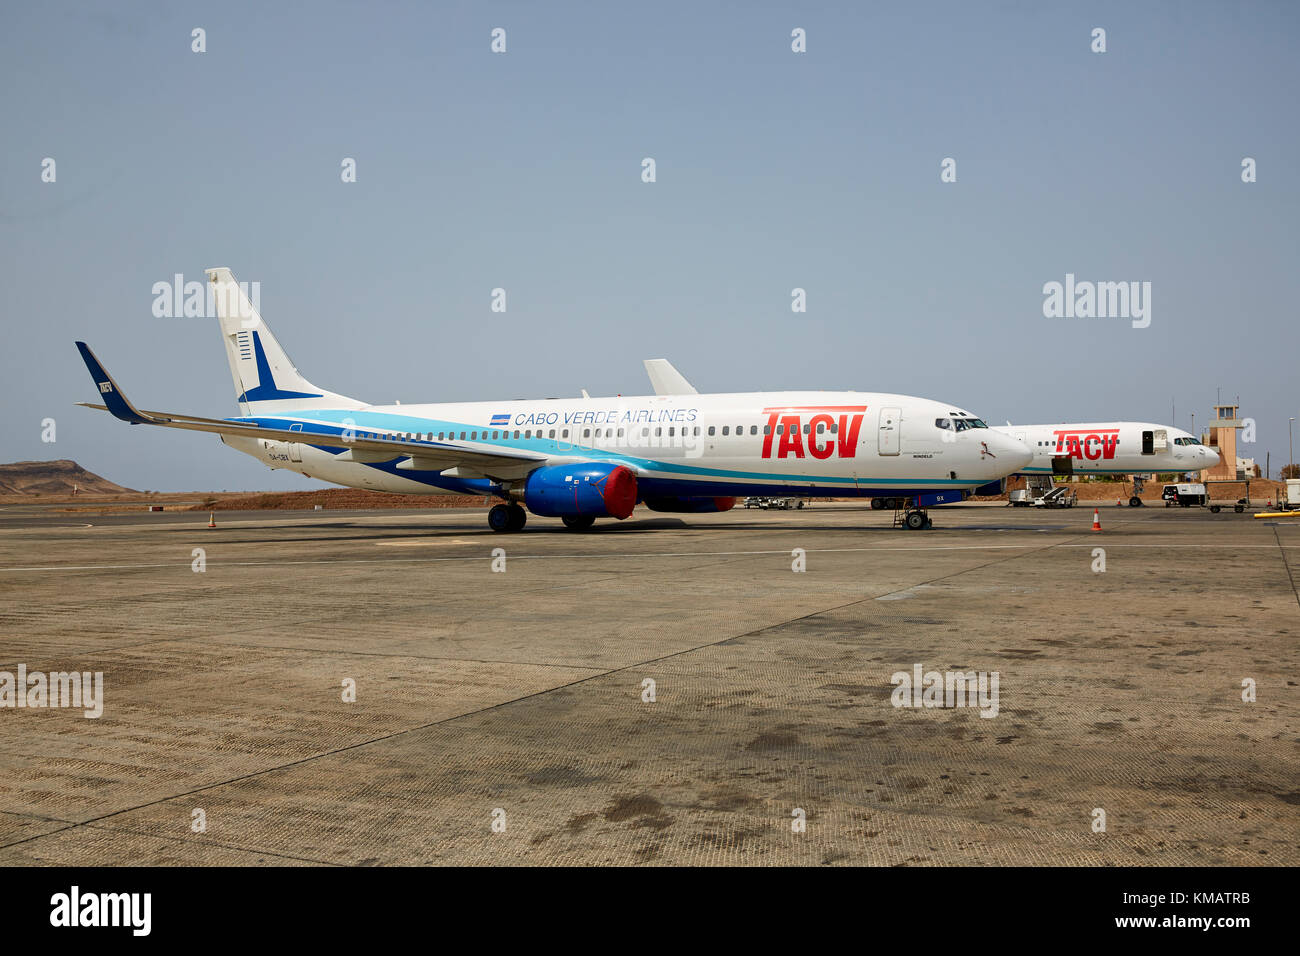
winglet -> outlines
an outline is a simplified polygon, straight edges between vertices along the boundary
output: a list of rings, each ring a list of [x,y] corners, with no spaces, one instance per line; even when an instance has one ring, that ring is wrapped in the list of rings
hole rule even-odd
[[[656,394],[661,395],[697,394],[697,390],[683,377],[667,359],[645,359],[644,365]]]
[[[108,410],[117,418],[134,424],[141,423],[151,423],[151,419],[139,412],[120,390],[115,382],[87,345],[83,342],[77,340],[76,344],[86,365],[102,396]]]

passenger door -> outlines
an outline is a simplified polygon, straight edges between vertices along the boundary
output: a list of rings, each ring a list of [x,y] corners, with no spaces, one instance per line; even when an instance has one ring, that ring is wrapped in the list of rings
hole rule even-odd
[[[896,407],[885,407],[880,409],[878,423],[878,453],[882,456],[898,456],[900,451],[901,409]]]

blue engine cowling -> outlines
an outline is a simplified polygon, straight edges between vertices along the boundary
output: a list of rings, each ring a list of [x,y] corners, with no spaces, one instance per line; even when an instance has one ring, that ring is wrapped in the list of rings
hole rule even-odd
[[[651,511],[678,513],[708,513],[728,511],[735,506],[737,500],[733,497],[677,496],[671,497],[647,497],[642,501]]]
[[[543,466],[530,473],[524,483],[524,503],[532,513],[546,517],[580,516],[626,518],[631,514],[637,499],[637,482],[635,474],[624,465],[591,463],[584,464]]]

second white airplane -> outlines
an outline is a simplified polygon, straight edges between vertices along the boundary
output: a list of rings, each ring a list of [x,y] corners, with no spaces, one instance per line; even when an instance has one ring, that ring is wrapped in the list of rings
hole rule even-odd
[[[403,493],[494,495],[503,501],[488,511],[489,527],[500,532],[521,530],[528,514],[560,518],[568,529],[588,529],[596,518],[627,519],[638,502],[657,512],[704,512],[729,510],[738,495],[894,497],[908,502],[902,524],[914,530],[929,527],[928,506],[961,500],[973,492],[996,493],[1004,477],[1027,467],[1034,457],[1020,438],[993,429],[958,405],[896,394],[848,391],[659,394],[654,396],[407,405],[373,405],[318,388],[300,374],[226,268],[207,269],[242,416],[226,420],[141,410],[130,402],[85,343],[76,343],[105,404],[96,406],[127,422],[215,433],[227,444],[270,465],[349,487]],[[691,388],[667,363],[647,363],[657,384]]]
[[[1197,472],[1217,465],[1221,459],[1218,449],[1208,447],[1189,433],[1173,427],[1151,423],[1122,422],[1004,426],[996,426],[995,430],[1014,437],[1026,445],[1034,459],[1020,471],[1028,475],[1132,475]],[[1135,494],[1128,503],[1134,506],[1142,505],[1142,499]]]

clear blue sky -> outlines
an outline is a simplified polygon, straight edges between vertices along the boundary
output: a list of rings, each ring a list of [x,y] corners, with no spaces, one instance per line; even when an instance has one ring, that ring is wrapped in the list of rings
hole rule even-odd
[[[261,285],[263,314],[304,373],[319,385],[371,401],[443,401],[646,392],[641,358],[667,356],[703,391],[820,387],[899,391],[959,403],[997,422],[1133,419],[1204,423],[1219,387],[1258,422],[1258,442],[1241,450],[1278,468],[1287,458],[1287,417],[1300,415],[1296,311],[1300,6],[1293,3],[575,3],[233,4],[6,4],[0,16],[4,132],[0,150],[0,282],[3,305],[3,460],[69,458],[131,487],[168,490],[315,487],[222,447],[215,438],[127,426],[72,404],[97,397],[72,343],[84,337],[142,407],[218,416],[238,411],[214,320],[153,317],[151,285],[220,264]],[[1070,272],[1082,279],[1151,281],[1153,322],[1044,318],[1042,286]],[[808,313],[790,312],[791,288],[807,289]],[[340,182],[342,157],[357,159],[358,183]],[[508,53],[489,52],[492,28],[507,30]],[[508,313],[489,311],[492,288],[507,289]],[[1244,156],[1258,160],[1258,183],[1240,182]],[[940,183],[942,158],[956,158],[958,182]],[[790,52],[792,28],[807,30],[808,53]],[[1107,29],[1107,53],[1090,52],[1092,28]],[[207,30],[207,53],[191,53],[191,28]],[[656,158],[658,182],[640,182],[644,156]],[[39,181],[45,156],[57,160],[57,183]],[[44,417],[57,420],[57,443],[40,442]]]

